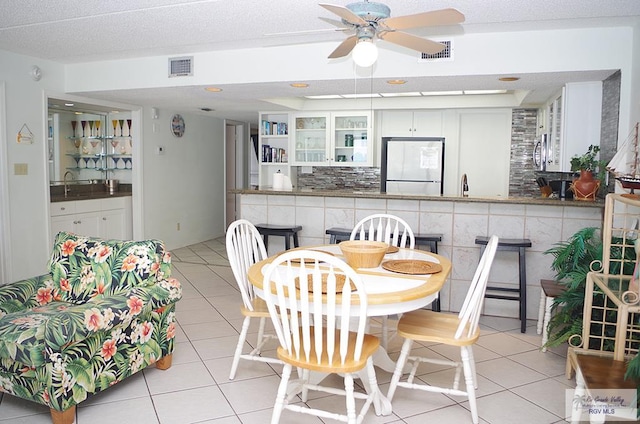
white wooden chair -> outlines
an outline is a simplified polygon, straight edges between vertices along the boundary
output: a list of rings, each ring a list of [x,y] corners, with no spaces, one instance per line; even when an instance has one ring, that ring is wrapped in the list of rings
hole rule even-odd
[[[359,221],[353,229],[350,236],[350,240],[373,240],[387,243],[391,246],[414,249],[415,247],[415,237],[413,232],[408,223],[401,218],[397,216],[389,214],[374,214],[366,217]],[[381,317],[381,345],[387,349],[389,339],[388,320],[388,315]]]
[[[398,386],[402,387],[459,396],[467,396],[474,424],[479,423],[475,391],[477,383],[472,347],[479,337],[480,333],[478,325],[490,270],[495,254],[499,240],[497,236],[492,236],[489,241],[477,268],[461,310],[458,315],[438,313],[426,310],[421,310],[409,312],[403,315],[398,324],[398,334],[405,338],[390,385],[387,397],[391,401]],[[452,388],[446,388],[414,383],[414,379],[418,367],[421,362],[433,363],[443,365],[455,366],[456,370]],[[457,362],[419,357],[408,357],[414,341],[442,343],[453,346],[459,346],[461,350],[461,363]],[[400,381],[407,360],[414,362],[406,381]],[[458,389],[459,385],[461,366],[464,370],[466,391]]]
[[[401,218],[397,216],[389,214],[374,214],[366,217],[359,221],[351,232],[350,240],[372,240],[385,242],[392,246],[411,249],[415,248],[415,239],[414,234],[408,223]]]
[[[280,344],[277,357],[284,362],[281,382],[278,389],[271,424],[278,423],[283,409],[311,415],[339,420],[351,424],[361,423],[372,402],[378,400],[379,392],[371,355],[379,348],[379,338],[365,333],[367,321],[367,297],[358,274],[342,260],[323,252],[303,250],[282,253],[265,271],[263,283],[265,298]],[[346,415],[319,409],[290,404],[300,392],[304,403],[307,399],[308,390],[344,395],[346,399]],[[323,386],[309,383],[310,371],[325,373],[344,373],[344,389]],[[353,374],[366,368],[368,393],[354,392]],[[296,367],[302,378],[288,389],[292,367]],[[356,417],[355,398],[366,400]]]
[[[261,356],[261,348],[271,339],[276,339],[275,334],[264,334],[266,321],[270,316],[266,306],[263,300],[255,296],[252,284],[248,280],[247,275],[249,267],[255,263],[266,258],[267,254],[261,235],[251,222],[242,219],[229,224],[226,235],[226,250],[231,268],[241,293],[243,304],[240,309],[244,319],[234,356],[229,378],[234,379],[240,359],[282,364],[278,359],[266,356]],[[252,318],[259,319],[259,325],[257,343],[254,349],[249,354],[242,354],[243,349]]]

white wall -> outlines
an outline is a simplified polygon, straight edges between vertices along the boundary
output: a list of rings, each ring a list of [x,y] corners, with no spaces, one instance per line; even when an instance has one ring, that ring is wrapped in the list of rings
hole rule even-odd
[[[224,235],[224,121],[216,118],[187,114],[176,111],[159,109],[158,120],[151,119],[151,108],[146,106],[143,110],[144,139],[143,144],[143,231],[144,237],[158,238],[164,241],[169,249],[181,247]],[[185,132],[182,138],[175,138],[170,131],[170,120],[174,113],[181,113],[185,121]],[[156,153],[159,146],[164,147],[165,153],[160,156]],[[180,222],[180,231],[176,228]]]
[[[8,198],[2,199],[2,207],[8,215],[10,229],[2,231],[2,246],[9,246],[8,250],[0,248],[0,253],[9,264],[10,269],[4,277],[10,280],[29,277],[44,273],[50,252],[48,232],[48,217],[47,213],[48,189],[46,151],[46,130],[44,96],[45,90],[61,91],[64,80],[64,70],[62,65],[47,61],[0,51],[0,79],[5,85],[5,104],[0,107],[0,114],[4,114],[0,124],[0,141],[6,145],[6,157],[0,156],[0,176],[7,189]],[[34,135],[32,144],[17,144],[16,135],[25,123]],[[34,64],[42,69],[42,77],[40,81],[33,81],[28,74]],[[14,175],[14,164],[27,164],[28,175]]]
[[[46,144],[46,96],[62,94],[64,86],[64,67],[56,63],[0,51],[0,85],[4,85],[5,101],[0,107],[0,140],[4,148],[0,149],[1,209],[7,222],[0,230],[0,268],[1,284],[45,273],[51,249],[48,232],[48,192]],[[139,180],[139,190],[144,196],[138,204],[142,211],[141,228],[136,229],[139,237],[154,237],[164,240],[170,249],[210,239],[224,234],[224,158],[222,154],[224,127],[222,120],[184,114],[187,129],[182,139],[173,138],[169,130],[169,120],[174,111],[160,110],[159,120],[151,120],[150,107],[143,110],[143,130],[140,136],[142,158],[140,162],[143,173]],[[33,145],[16,144],[16,135],[24,123],[34,134]],[[33,64],[42,68],[42,79],[36,83],[28,74]],[[28,175],[13,175],[15,163],[25,163],[28,168]],[[164,156],[155,155],[155,147],[161,145],[167,148]],[[176,230],[176,222],[181,222],[181,231]],[[159,132],[153,133],[153,123]]]

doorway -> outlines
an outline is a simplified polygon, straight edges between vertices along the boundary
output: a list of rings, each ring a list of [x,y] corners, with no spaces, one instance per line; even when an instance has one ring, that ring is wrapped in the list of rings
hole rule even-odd
[[[231,190],[240,189],[245,188],[244,167],[244,157],[246,149],[244,148],[245,132],[245,124],[227,121],[225,127],[225,182],[226,201],[225,220],[225,229],[231,223],[240,217],[238,197],[237,193],[232,193]]]

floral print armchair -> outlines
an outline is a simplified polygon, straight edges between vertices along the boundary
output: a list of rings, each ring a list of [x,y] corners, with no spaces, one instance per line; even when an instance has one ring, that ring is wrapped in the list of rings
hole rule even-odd
[[[103,240],[62,232],[56,236],[47,274],[0,287],[0,391],[49,406],[54,423],[71,424],[75,417],[75,405],[86,399],[88,395],[104,390],[152,364],[161,369],[170,368],[176,330],[175,304],[181,297],[180,283],[171,276],[171,255],[158,240],[134,241]]]

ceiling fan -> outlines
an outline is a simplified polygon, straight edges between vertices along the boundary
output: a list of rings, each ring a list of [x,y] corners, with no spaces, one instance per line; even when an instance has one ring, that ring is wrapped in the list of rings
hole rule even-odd
[[[443,44],[406,33],[399,30],[430,26],[458,24],[465,21],[464,15],[455,9],[450,8],[397,17],[390,17],[390,9],[386,4],[364,1],[349,4],[343,6],[320,3],[320,6],[339,16],[343,24],[355,30],[355,34],[346,39],[329,55],[329,59],[344,57],[353,51],[354,61],[359,65],[364,67],[372,65],[377,58],[377,49],[373,43],[374,39],[377,38],[421,52],[432,54],[438,53],[445,48]]]

